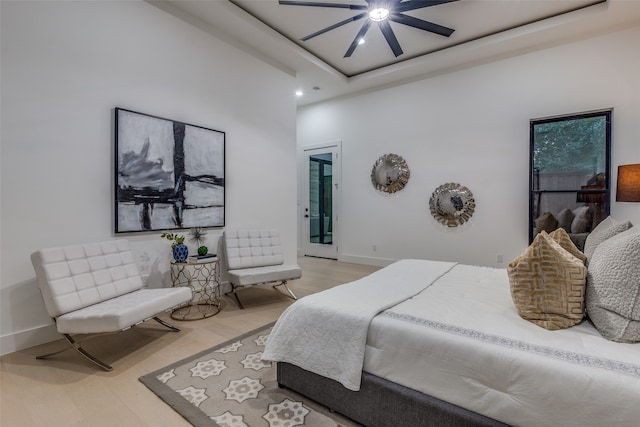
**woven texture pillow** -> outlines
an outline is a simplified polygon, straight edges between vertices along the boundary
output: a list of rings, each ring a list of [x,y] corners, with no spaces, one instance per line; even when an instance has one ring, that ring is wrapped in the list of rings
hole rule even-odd
[[[567,232],[563,229],[559,228],[548,235],[558,243],[559,243],[561,247],[586,264],[587,258],[584,253],[579,250],[573,242]]]
[[[624,222],[619,222],[610,216],[598,224],[588,236],[585,242],[584,253],[589,260],[592,256],[594,251],[599,244],[612,237],[631,228],[632,224],[628,221]]]
[[[597,246],[589,263],[586,305],[588,314],[593,323],[602,336],[612,341],[633,343],[640,342],[640,232],[637,227],[633,227],[606,240]]]
[[[545,232],[540,232],[523,254],[510,263],[507,268],[512,298],[518,312],[522,318],[546,329],[553,330],[568,328],[581,322],[584,316],[585,285],[586,279],[586,268],[583,262],[564,249],[552,238]]]

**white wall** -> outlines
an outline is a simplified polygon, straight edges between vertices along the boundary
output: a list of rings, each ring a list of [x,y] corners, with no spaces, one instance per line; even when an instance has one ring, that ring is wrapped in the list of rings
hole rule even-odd
[[[529,123],[530,119],[613,107],[612,184],[615,193],[615,178],[618,164],[640,163],[640,50],[637,45],[640,35],[640,26],[628,30],[553,48],[393,88],[309,106],[298,110],[298,147],[336,140],[342,140],[342,204],[339,260],[383,265],[403,257],[461,261],[465,263],[492,266],[504,266],[528,245],[528,195]],[[476,199],[476,211],[469,222],[457,228],[448,228],[436,222],[430,214],[428,202],[434,188],[448,182],[457,182],[470,188]],[[375,190],[370,181],[371,168],[378,157],[387,153],[400,154],[408,163],[412,175],[406,188],[398,194],[386,195]],[[640,204],[612,202],[612,215],[640,224]],[[504,263],[497,263],[497,254],[504,255]]]
[[[44,309],[29,258],[31,253],[39,248],[121,237],[113,235],[113,108],[117,106],[226,132],[226,226],[272,226],[281,229],[286,261],[296,261],[296,174],[294,78],[141,1],[43,2],[1,1],[1,214],[0,353],[5,353],[58,338]],[[158,233],[128,234],[143,274],[149,275],[152,287],[168,283],[169,242],[161,240]],[[208,234],[207,246],[215,248],[220,229],[211,229]]]

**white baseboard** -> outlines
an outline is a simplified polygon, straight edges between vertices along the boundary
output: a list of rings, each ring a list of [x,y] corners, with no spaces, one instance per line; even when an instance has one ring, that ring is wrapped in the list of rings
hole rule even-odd
[[[60,334],[57,331],[55,324],[50,324],[48,325],[44,325],[30,329],[16,332],[11,334],[4,335],[0,337],[0,355],[11,353],[42,344],[57,340],[62,338]]]
[[[371,257],[366,257],[355,255],[342,254],[338,256],[338,261],[345,262],[377,266],[384,267],[390,265],[398,260],[392,259],[377,258]]]

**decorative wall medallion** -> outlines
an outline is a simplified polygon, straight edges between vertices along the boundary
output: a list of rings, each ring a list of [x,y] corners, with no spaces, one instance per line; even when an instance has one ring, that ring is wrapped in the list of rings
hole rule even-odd
[[[447,183],[438,187],[432,194],[429,203],[431,213],[438,222],[449,227],[455,227],[464,223],[470,219],[474,212],[475,208],[475,201],[471,192],[468,188],[456,183]]]
[[[394,193],[403,189],[409,180],[410,172],[407,163],[401,156],[394,154],[385,154],[376,161],[372,169],[371,176],[371,180],[373,185],[377,190],[388,193]]]

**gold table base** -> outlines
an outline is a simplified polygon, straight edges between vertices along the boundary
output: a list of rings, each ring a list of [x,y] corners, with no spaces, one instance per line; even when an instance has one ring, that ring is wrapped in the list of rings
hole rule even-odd
[[[219,273],[218,258],[207,261],[179,263],[175,262],[171,262],[171,279],[173,287],[181,286],[185,286],[191,289],[193,296],[191,302],[186,305],[173,310],[170,317],[176,320],[199,320],[214,316],[219,313],[222,307],[220,292]]]

